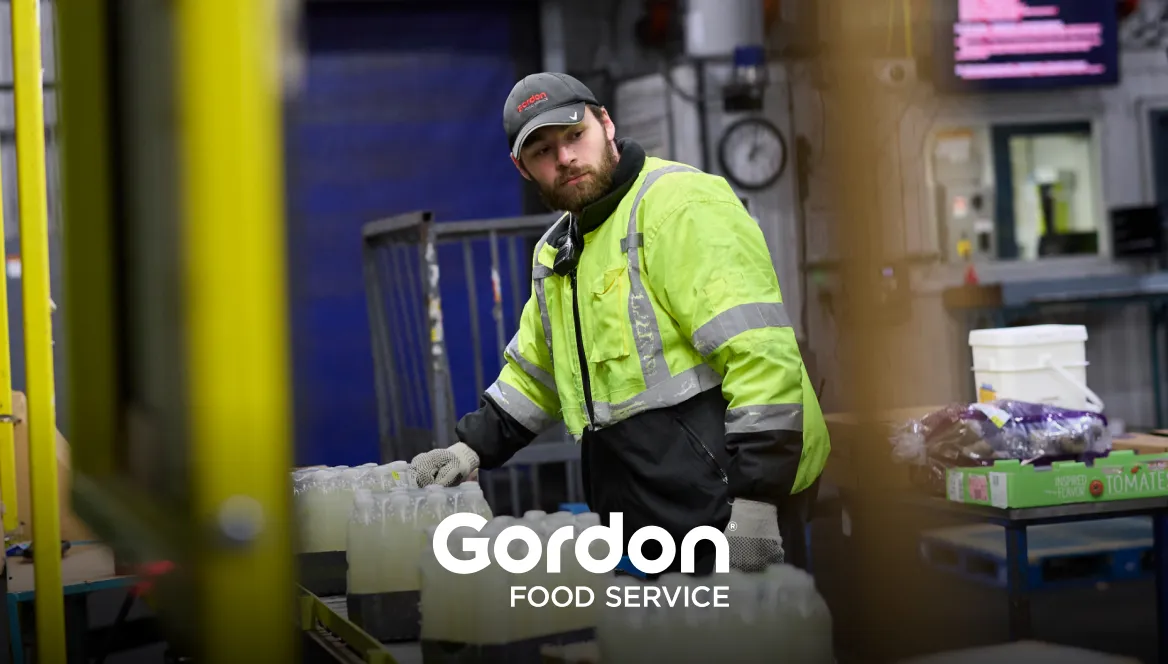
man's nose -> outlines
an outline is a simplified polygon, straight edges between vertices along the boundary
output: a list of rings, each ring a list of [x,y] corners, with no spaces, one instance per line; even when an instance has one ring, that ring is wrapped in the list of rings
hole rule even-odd
[[[559,147],[557,150],[557,161],[558,165],[566,167],[572,166],[577,159],[574,150],[571,146],[565,145]]]

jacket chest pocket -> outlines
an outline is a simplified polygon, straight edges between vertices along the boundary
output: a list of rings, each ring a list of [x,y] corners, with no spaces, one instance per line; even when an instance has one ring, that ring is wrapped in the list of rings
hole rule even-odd
[[[589,301],[589,328],[587,338],[586,350],[589,361],[595,363],[627,357],[630,351],[628,312],[628,284],[627,265],[607,270],[598,278],[593,281]]]

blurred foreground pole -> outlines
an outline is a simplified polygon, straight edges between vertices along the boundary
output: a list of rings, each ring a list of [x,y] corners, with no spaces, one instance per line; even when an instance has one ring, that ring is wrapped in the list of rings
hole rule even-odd
[[[877,73],[876,56],[882,52],[883,26],[857,19],[825,25],[827,47],[818,60],[826,105],[833,110],[825,129],[831,157],[829,198],[833,201],[833,247],[839,260],[838,291],[842,296],[837,320],[843,401],[859,420],[847,442],[855,481],[849,506],[854,516],[849,558],[847,625],[840,625],[854,660],[872,663],[890,661],[913,649],[916,638],[910,616],[921,595],[913,569],[916,562],[904,520],[912,520],[912,514],[897,506],[894,474],[904,470],[891,465],[887,431],[879,425],[879,413],[899,404],[888,403],[899,381],[911,381],[910,363],[895,355],[911,346],[926,354],[936,338],[912,344],[898,344],[895,335],[920,333],[920,327],[910,322],[893,328],[882,304],[882,269],[899,256],[888,255],[885,248],[903,246],[903,238],[885,237],[902,226],[886,216],[889,194],[881,195],[881,186],[894,186],[900,193],[900,183],[886,172],[889,156],[883,151],[899,149],[898,124],[881,121],[899,115]],[[838,451],[845,441],[832,441]]]
[[[45,155],[39,0],[11,0],[11,19],[14,77],[23,304],[33,536],[35,554],[36,628],[36,646],[39,662],[66,662],[66,649],[61,561],[55,417]]]
[[[294,572],[288,474],[292,464],[292,440],[281,133],[281,3],[276,0],[180,0],[175,6],[182,190],[181,233],[186,360],[193,517],[198,528],[196,578],[200,629],[196,662],[296,662]]]

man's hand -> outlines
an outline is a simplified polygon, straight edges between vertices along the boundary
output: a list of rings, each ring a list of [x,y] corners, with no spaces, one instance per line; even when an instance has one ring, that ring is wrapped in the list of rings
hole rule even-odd
[[[470,477],[479,465],[478,455],[461,441],[448,448],[432,450],[415,456],[411,463],[414,472],[416,485],[420,488],[434,483],[446,487],[453,486]]]
[[[746,572],[755,572],[764,570],[770,565],[784,562],[784,554],[781,535],[778,527],[777,510],[775,506],[768,503],[739,499],[733,502],[730,521],[724,533],[729,544],[730,568]]]

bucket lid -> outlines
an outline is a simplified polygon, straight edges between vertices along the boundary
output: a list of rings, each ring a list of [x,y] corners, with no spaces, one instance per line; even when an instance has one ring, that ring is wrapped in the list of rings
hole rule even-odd
[[[974,346],[1024,346],[1071,342],[1083,342],[1087,340],[1087,331],[1084,325],[1037,325],[1019,327],[972,330],[969,335],[969,345]]]

